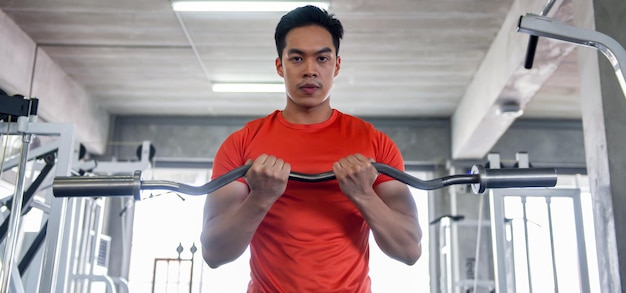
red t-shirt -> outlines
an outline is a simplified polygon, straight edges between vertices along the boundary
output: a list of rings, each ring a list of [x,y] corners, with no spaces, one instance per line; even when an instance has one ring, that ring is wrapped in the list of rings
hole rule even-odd
[[[299,292],[344,292],[348,293],[370,292],[370,279],[368,275],[369,249],[369,228],[356,207],[341,191],[336,180],[314,183],[289,181],[285,192],[274,204],[256,231],[250,244],[251,256],[251,279],[247,292]],[[349,155],[360,153],[367,157],[404,171],[403,159],[395,144],[384,134],[365,121],[335,110],[327,121],[313,125],[293,124],[284,119],[279,110],[265,117],[250,122],[227,138],[218,151],[214,161],[212,177],[216,178],[237,167],[244,165],[248,159],[255,159],[263,153],[276,156],[289,163],[293,172],[314,174],[332,171],[333,163]],[[380,175],[374,185],[391,180],[388,176]]]

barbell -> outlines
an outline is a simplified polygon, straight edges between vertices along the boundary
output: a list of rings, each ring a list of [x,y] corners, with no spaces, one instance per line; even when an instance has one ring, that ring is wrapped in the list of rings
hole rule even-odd
[[[97,197],[132,196],[137,200],[141,200],[140,195],[141,190],[167,190],[190,195],[207,195],[235,180],[244,176],[251,165],[246,165],[234,169],[215,179],[201,186],[194,186],[172,181],[160,180],[141,180],[141,171],[135,171],[133,175],[117,176],[78,177],[72,176],[60,176],[55,178],[53,184],[53,193],[55,197]],[[385,164],[377,163],[371,163],[377,171],[415,188],[423,190],[434,190],[453,185],[470,185],[475,194],[482,194],[486,189],[501,188],[550,187],[556,186],[557,178],[556,168],[529,168],[489,169],[479,165],[474,165],[468,174],[452,175],[430,180],[422,180]],[[332,171],[316,174],[307,174],[292,171],[289,176],[289,180],[312,183],[336,179]]]

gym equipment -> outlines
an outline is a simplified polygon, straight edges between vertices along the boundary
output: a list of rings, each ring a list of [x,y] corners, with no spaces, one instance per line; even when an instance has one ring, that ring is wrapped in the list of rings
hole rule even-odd
[[[8,122],[17,122],[18,117],[27,117],[32,115],[36,115],[38,110],[38,98],[33,98],[27,99],[21,95],[16,95],[10,96],[5,93],[1,88],[0,90],[0,109],[2,109],[0,112],[0,120]]]
[[[150,167],[156,151],[155,147],[151,143],[150,141],[143,141],[141,145],[138,146],[136,150],[138,161],[129,161],[125,162],[121,161],[101,161],[92,159],[88,160],[80,160],[72,163],[72,168],[75,169],[78,174],[82,175],[86,173],[97,175],[115,175],[132,173],[132,170],[144,170]]]
[[[551,276],[555,292],[564,292],[563,285],[557,279],[555,256],[555,239],[565,237],[565,234],[553,234],[553,229],[559,229],[565,225],[575,231],[567,240],[573,249],[569,251],[567,257],[578,262],[570,268],[570,275],[560,274],[561,278],[570,278],[568,282],[577,282],[579,292],[591,292],[585,238],[581,192],[580,188],[564,187],[546,189],[510,189],[490,190],[488,194],[489,210],[489,228],[491,236],[491,249],[493,261],[493,281],[495,292],[509,292],[524,291],[523,287],[516,287],[527,282],[528,292],[533,292],[533,285],[543,288],[535,291],[547,292],[549,280]],[[540,248],[529,246],[529,231],[528,224],[530,219],[527,213],[532,205],[535,214],[539,209],[545,211],[546,220],[543,235],[544,243]],[[572,216],[572,221],[565,223],[553,223],[552,211],[557,211],[550,204],[564,201],[569,203],[558,205],[558,213],[562,216],[564,212]],[[507,218],[506,200],[510,204],[518,205],[521,210],[519,218]],[[520,168],[529,168],[530,164],[527,153],[517,153],[517,160]],[[491,166],[500,166],[500,158],[498,154],[489,154],[488,159]],[[531,262],[531,257],[537,260],[535,253],[539,250],[546,254],[540,263]],[[533,280],[531,271],[540,268],[545,270],[540,278]],[[480,243],[477,239],[476,248],[476,263],[480,260]],[[522,260],[525,264],[518,267],[514,264]],[[477,292],[477,277],[472,292]],[[562,256],[567,252],[563,250],[559,252]],[[479,224],[483,217],[479,216]],[[513,253],[521,250],[521,254]],[[571,270],[577,271],[572,275]]]
[[[11,213],[9,217],[8,228],[4,250],[4,258],[2,262],[2,269],[0,277],[0,292],[4,293],[8,292],[11,285],[12,272],[15,260],[12,256],[15,254],[18,238],[23,201],[25,170],[32,134],[25,132],[29,122],[35,122],[37,118],[38,99],[26,99],[22,96],[16,96],[10,97],[6,95],[0,95],[0,101],[2,108],[2,120],[13,121],[17,122],[18,131],[22,138],[21,151],[20,150],[18,175],[16,183],[15,196],[11,204]]]
[[[137,200],[141,200],[140,190],[167,190],[192,195],[206,195],[245,175],[251,165],[246,165],[237,168],[201,186],[192,186],[176,182],[159,180],[151,180],[145,181],[141,180],[141,171],[135,171],[134,175],[130,176],[66,177],[56,177],[53,184],[53,193],[55,197],[67,197],[132,196]],[[555,187],[557,179],[556,169],[551,168],[503,169],[487,169],[479,165],[474,165],[469,174],[448,176],[436,179],[424,181],[414,177],[387,165],[379,163],[372,163],[378,172],[389,176],[415,188],[425,190],[439,189],[447,186],[464,184],[471,185],[475,194],[482,194],[486,189],[497,188],[544,187]],[[308,174],[292,172],[289,176],[290,180],[313,183],[335,179],[334,174],[330,172],[315,174]]]
[[[533,65],[534,59],[535,54],[538,43],[539,36],[535,35],[531,35],[529,39],[525,61],[524,66],[527,69],[531,69]],[[544,6],[542,10],[539,15],[542,16],[547,16],[547,15],[552,8],[555,2],[555,0],[548,0],[548,1]]]
[[[602,53],[608,60],[612,66],[623,95],[626,99],[626,50],[613,38],[602,33],[593,30],[578,28],[562,24],[558,20],[532,14],[528,14],[520,17],[517,29],[518,32],[528,33],[532,36],[550,38],[596,49]],[[581,282],[584,292],[589,292],[589,281],[587,271],[586,262],[580,268],[586,270],[581,272]],[[609,273],[605,272],[608,268],[600,268],[601,274],[607,273],[612,276],[606,277],[612,280],[601,283],[611,288],[610,283],[616,280],[619,288],[619,276],[614,276]],[[579,241],[579,245],[584,245],[584,241]],[[534,51],[530,51],[527,53],[533,55]],[[506,284],[502,285],[504,289]]]
[[[530,14],[530,13],[525,16],[521,16],[517,28],[518,32],[523,32],[538,37],[538,36],[551,38],[584,46],[592,47],[602,52],[609,61],[613,67],[618,81],[626,99],[626,61],[626,50],[614,39],[602,33],[591,30],[578,28],[562,24],[557,20],[540,15]],[[532,58],[534,54],[534,49],[529,45],[527,60]]]
[[[479,198],[478,213],[467,218],[463,215],[454,213],[441,215],[429,223],[438,230],[438,242],[431,238],[431,255],[438,255],[438,265],[433,265],[433,270],[438,269],[438,293],[487,292],[592,292],[583,221],[583,196],[579,183],[573,184],[564,177],[556,188],[523,188],[491,189]],[[515,159],[517,168],[526,169],[530,168],[528,153],[518,152]],[[490,152],[487,157],[489,165],[495,168],[504,168],[499,154]],[[564,267],[563,262],[565,258],[568,263]],[[454,196],[455,192],[451,190],[449,195]]]
[[[46,178],[53,168],[55,163],[55,151],[52,151],[36,157],[38,159],[43,158],[45,165],[35,179],[23,194],[21,202],[21,216],[23,216],[29,212],[33,207],[37,205],[34,200],[34,196]],[[25,254],[19,263],[18,268],[19,276],[23,275],[35,256],[39,252],[45,238],[47,227],[47,221],[42,227]],[[0,226],[0,242],[5,239],[9,231],[9,220],[4,220]],[[21,285],[16,282],[12,281],[5,287],[10,288],[20,288],[15,290],[21,290]],[[12,206],[14,198],[21,198],[13,196],[3,204],[8,209]],[[6,280],[11,281],[9,276]],[[13,218],[14,214],[10,214]],[[9,273],[14,274],[14,272]]]
[[[11,292],[68,292],[69,288],[96,282],[104,284],[110,292],[128,292],[128,285],[125,279],[107,275],[90,274],[90,269],[85,269],[84,262],[94,262],[85,256],[87,252],[93,250],[93,246],[85,243],[84,239],[107,236],[98,234],[91,236],[80,227],[89,226],[89,215],[88,204],[99,199],[83,198],[72,200],[66,198],[54,199],[49,188],[53,176],[65,176],[79,173],[72,167],[83,167],[99,174],[117,174],[121,173],[132,174],[132,170],[145,169],[149,164],[149,142],[142,142],[140,162],[100,162],[90,167],[88,162],[77,160],[74,145],[74,128],[73,124],[47,123],[37,123],[34,115],[26,117],[17,117],[17,122],[0,122],[0,135],[17,136],[46,136],[53,140],[31,148],[26,145],[22,148],[28,151],[27,155],[15,155],[0,161],[0,172],[17,168],[17,172],[25,171],[25,162],[47,157],[54,162],[54,168],[44,167],[40,172],[38,178],[29,186],[22,184],[21,191],[16,191],[14,198],[5,202],[13,220],[5,219],[0,226],[0,239],[8,238],[21,239],[22,233],[6,235],[12,232],[15,222],[19,222],[21,217],[33,207],[42,210],[47,217],[41,228],[30,244],[25,240],[22,246],[18,245],[12,252],[3,254],[5,262],[11,260],[10,270],[3,271],[2,289]],[[14,115],[31,112],[21,110],[24,105],[34,108],[34,104],[26,104],[20,99],[4,100],[0,94],[0,114],[5,112],[6,102],[18,101],[17,109],[7,115],[14,121]],[[48,201],[42,202],[33,199],[34,192],[40,192]],[[45,183],[41,183],[46,172],[50,176],[46,177]],[[16,204],[20,209],[12,208]],[[20,260],[18,255],[24,255]]]
[[[51,199],[50,204],[45,210],[48,215],[46,232],[43,253],[43,257],[34,259],[26,273],[20,276],[17,265],[8,266],[2,281],[3,290],[9,290],[13,292],[38,292],[42,293],[67,292],[73,283],[73,265],[77,251],[76,227],[79,220],[79,201],[63,199]],[[54,176],[68,176],[71,172],[71,165],[74,155],[74,125],[65,123],[43,123],[35,122],[35,114],[28,117],[19,117],[17,123],[7,122],[0,122],[0,131],[3,135],[28,136],[46,136],[54,139],[52,143],[47,143],[17,158],[10,158],[5,161],[1,171],[16,167],[20,170],[24,170],[25,164],[24,160],[29,160],[56,150],[56,159],[54,171]],[[11,216],[14,220],[7,231],[12,232],[14,224],[19,220],[23,199],[23,192],[16,189],[17,198],[12,201],[12,206],[17,205],[18,209],[11,208]],[[16,260],[17,251],[3,255],[5,260]],[[15,238],[19,235],[12,234],[7,236],[7,241],[11,235]],[[27,264],[20,263],[19,267],[23,267]],[[23,182],[21,190],[25,190]],[[36,200],[31,204],[38,204]]]

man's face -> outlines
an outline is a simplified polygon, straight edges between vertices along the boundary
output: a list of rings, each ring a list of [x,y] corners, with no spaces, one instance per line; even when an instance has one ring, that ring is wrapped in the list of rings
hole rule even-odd
[[[292,29],[286,36],[286,45],[283,51],[282,59],[276,58],[276,66],[278,74],[284,78],[288,102],[300,107],[311,108],[327,103],[333,83],[334,78],[338,75],[340,67],[340,59],[336,54],[331,34],[325,28],[315,25],[311,25]]]

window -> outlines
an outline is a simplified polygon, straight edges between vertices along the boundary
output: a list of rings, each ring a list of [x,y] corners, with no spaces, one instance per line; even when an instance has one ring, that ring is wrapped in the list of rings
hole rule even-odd
[[[584,292],[580,286],[578,251],[576,235],[580,233],[584,238],[588,274],[591,292],[599,292],[599,280],[594,237],[593,216],[587,176],[576,176],[560,175],[558,184],[556,188],[569,188],[580,189],[580,194],[583,231],[576,231],[574,216],[575,211],[574,198],[570,197],[525,197],[513,196],[505,198],[505,216],[512,221],[506,238],[512,242],[513,250],[515,289],[519,292],[539,291],[544,292]],[[552,254],[551,243],[555,248]]]

